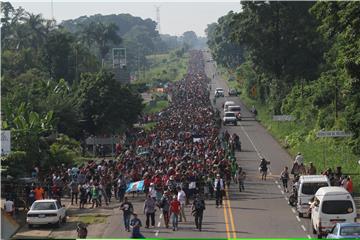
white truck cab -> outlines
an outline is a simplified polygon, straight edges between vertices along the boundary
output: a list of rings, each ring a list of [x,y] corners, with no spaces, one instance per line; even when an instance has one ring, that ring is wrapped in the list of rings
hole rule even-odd
[[[297,206],[296,206],[298,214],[299,217],[303,217],[303,215],[309,213],[309,201],[312,199],[319,188],[324,187],[330,186],[330,182],[327,176],[321,175],[303,175],[305,176],[300,176],[298,186],[298,191]]]

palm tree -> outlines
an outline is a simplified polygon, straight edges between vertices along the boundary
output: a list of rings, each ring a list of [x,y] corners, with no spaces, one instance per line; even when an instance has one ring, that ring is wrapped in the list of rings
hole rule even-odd
[[[118,29],[117,25],[113,23],[107,24],[105,24],[101,22],[92,22],[85,26],[84,27],[82,33],[82,38],[87,44],[89,48],[90,48],[92,44],[90,43],[94,42],[97,46],[99,49],[100,56],[102,64],[102,68],[104,65],[104,60],[106,55],[109,51],[110,48],[109,43],[118,44],[121,42],[121,38],[119,37],[117,33]]]
[[[47,32],[45,25],[46,21],[45,20],[42,16],[41,14],[37,14],[27,13],[25,17],[23,19],[26,25],[29,29],[29,33],[28,37],[30,41],[31,46],[37,49],[44,43],[46,36],[46,30]]]

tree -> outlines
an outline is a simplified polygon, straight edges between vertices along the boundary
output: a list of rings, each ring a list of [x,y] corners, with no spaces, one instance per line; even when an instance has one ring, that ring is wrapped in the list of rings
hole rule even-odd
[[[96,74],[83,74],[82,77],[79,88],[75,95],[75,100],[83,121],[84,122],[83,127],[89,134],[110,134],[117,133],[123,130],[125,126],[129,126],[135,122],[143,107],[141,97],[138,95],[131,92],[127,87],[123,87],[120,83],[114,80],[113,74],[105,71],[102,71]]]
[[[196,46],[197,42],[197,36],[195,32],[193,31],[187,31],[183,33],[183,42],[188,45],[191,47],[189,48],[194,48]]]

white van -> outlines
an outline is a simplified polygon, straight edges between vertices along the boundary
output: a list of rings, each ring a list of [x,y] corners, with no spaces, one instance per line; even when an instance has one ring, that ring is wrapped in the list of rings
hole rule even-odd
[[[224,112],[230,111],[228,109],[228,107],[234,105],[236,104],[232,101],[227,101],[225,102],[223,108],[224,106]]]
[[[298,216],[301,217],[309,212],[309,201],[312,199],[319,188],[324,187],[330,186],[330,182],[327,176],[321,175],[303,175],[305,176],[300,176],[298,184],[298,190],[297,207]]]
[[[241,107],[238,105],[232,105],[228,106],[228,111],[233,112],[234,112],[238,120],[241,120],[241,112],[240,114],[241,110]]]
[[[311,223],[313,230],[313,234],[318,234],[318,239],[330,232],[336,223],[341,222],[347,222],[352,223],[356,221],[357,214],[354,201],[351,195],[347,190],[342,187],[323,187],[318,190],[315,195],[314,199],[315,203],[312,209],[311,214]]]

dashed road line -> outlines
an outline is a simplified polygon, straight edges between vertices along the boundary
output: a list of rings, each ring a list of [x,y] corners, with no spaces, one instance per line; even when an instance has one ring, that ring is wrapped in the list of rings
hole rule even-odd
[[[301,218],[300,220],[299,216],[296,216],[297,221],[300,222],[301,222]]]
[[[313,238],[309,235],[307,235],[308,239],[309,239]]]
[[[284,195],[284,191],[282,189],[281,191],[282,195]]]
[[[276,186],[280,189],[281,189],[281,186],[279,185]]]
[[[163,214],[161,213],[159,217],[161,220],[163,215]]]
[[[158,222],[158,225],[156,226],[160,227],[161,223],[162,222]]]
[[[278,182],[279,181],[275,180],[275,184],[278,184]]]
[[[286,197],[284,197],[286,201],[288,201],[288,197],[284,196]]]
[[[256,152],[259,157],[260,159],[261,157],[261,156],[259,152],[254,143],[248,134],[245,130],[243,126],[241,126],[242,131],[243,131],[249,140]]]
[[[296,211],[294,208],[291,208],[292,211],[295,215]]]
[[[156,230],[155,235],[156,236],[158,236],[159,232],[159,230]]]
[[[306,233],[307,230],[304,225],[301,225],[301,227]]]

